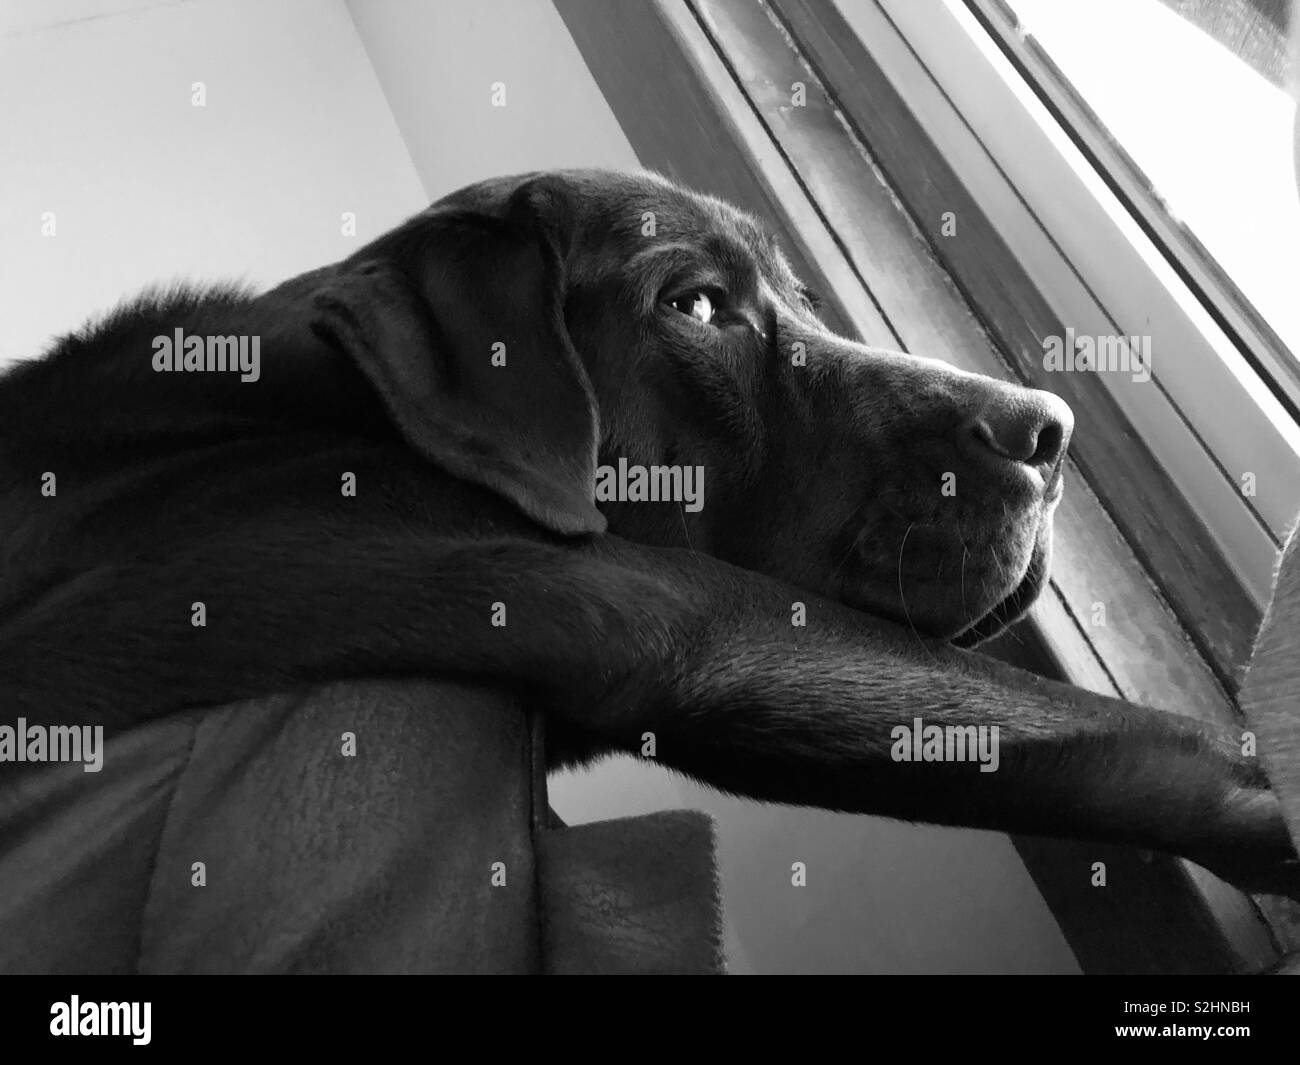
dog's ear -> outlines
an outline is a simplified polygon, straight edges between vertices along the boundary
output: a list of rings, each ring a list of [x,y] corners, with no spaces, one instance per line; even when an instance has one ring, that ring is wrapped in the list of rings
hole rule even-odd
[[[437,206],[365,248],[326,276],[312,297],[312,331],[345,353],[371,382],[405,441],[419,453],[460,478],[493,489],[549,530],[570,535],[603,532],[606,521],[593,504],[599,417],[591,385],[564,324],[562,263],[550,235],[539,223],[521,191],[498,208]]]

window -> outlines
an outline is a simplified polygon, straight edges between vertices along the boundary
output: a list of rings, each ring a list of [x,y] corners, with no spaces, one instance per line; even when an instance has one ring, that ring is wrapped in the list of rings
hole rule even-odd
[[[1293,175],[1294,101],[1288,90],[1287,0],[1228,0],[1211,4],[1196,0],[1010,0],[1009,5],[971,4],[972,10],[1013,62],[1136,212],[1147,218],[1169,256],[1185,261],[1212,298],[1249,330],[1252,345],[1269,347],[1261,367],[1279,376],[1276,385],[1294,405],[1300,344],[1300,313],[1288,251],[1300,246],[1300,204]],[[1275,352],[1286,357],[1283,365],[1267,357]]]

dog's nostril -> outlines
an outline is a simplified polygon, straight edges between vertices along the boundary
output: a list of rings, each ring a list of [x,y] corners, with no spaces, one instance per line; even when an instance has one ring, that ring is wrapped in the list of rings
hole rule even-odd
[[[971,431],[980,446],[1000,457],[1014,461],[1034,465],[1036,457],[1042,449],[1039,430],[1034,426],[1004,423],[995,428],[985,417],[974,419]]]
[[[1041,468],[1054,468],[1063,452],[1062,444],[1064,435],[1064,428],[1058,422],[1050,422],[1039,431],[1034,452],[1027,461],[1029,465]]]

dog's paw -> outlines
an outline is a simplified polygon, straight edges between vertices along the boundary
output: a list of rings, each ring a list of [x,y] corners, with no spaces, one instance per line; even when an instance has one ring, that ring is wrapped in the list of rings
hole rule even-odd
[[[1275,795],[1263,786],[1235,787],[1225,799],[1219,816],[1215,843],[1186,850],[1183,855],[1232,885],[1250,893],[1286,896],[1300,901],[1300,862]]]

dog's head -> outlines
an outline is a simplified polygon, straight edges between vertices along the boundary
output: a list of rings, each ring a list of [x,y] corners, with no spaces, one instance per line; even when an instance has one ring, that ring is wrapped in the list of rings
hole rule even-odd
[[[824,328],[803,286],[766,232],[743,212],[653,176],[581,171],[500,179],[460,190],[326,273],[315,297],[315,329],[356,361],[374,384],[407,442],[441,466],[508,497],[539,524],[563,536],[609,531],[637,542],[693,548],[965,645],[999,632],[1027,608],[1047,580],[1053,510],[1061,495],[1063,459],[1073,424],[1070,409],[1055,396],[959,371],[935,360],[868,348]]]

